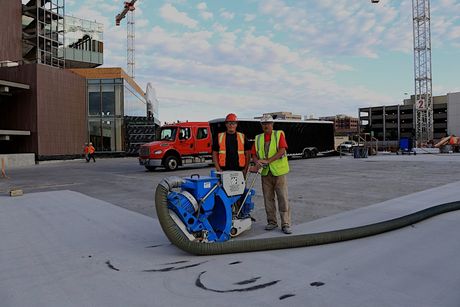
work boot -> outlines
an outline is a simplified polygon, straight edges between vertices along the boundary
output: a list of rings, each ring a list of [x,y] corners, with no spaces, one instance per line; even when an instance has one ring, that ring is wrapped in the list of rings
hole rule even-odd
[[[292,234],[292,230],[291,230],[290,226],[283,226],[282,229],[283,233],[288,234]]]
[[[269,231],[274,229],[278,227],[278,225],[276,224],[272,224],[270,223],[265,226],[265,230]]]

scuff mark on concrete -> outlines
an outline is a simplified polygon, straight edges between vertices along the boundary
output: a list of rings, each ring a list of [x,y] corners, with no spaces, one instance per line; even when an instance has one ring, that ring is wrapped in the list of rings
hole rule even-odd
[[[265,288],[276,284],[281,280],[277,280],[262,284],[249,287],[245,288],[237,289],[221,290],[209,288],[204,285],[201,280],[202,275],[207,272],[206,271],[202,271],[199,275],[195,282],[195,285],[201,289],[213,292],[220,293],[241,292],[245,292],[252,291]]]

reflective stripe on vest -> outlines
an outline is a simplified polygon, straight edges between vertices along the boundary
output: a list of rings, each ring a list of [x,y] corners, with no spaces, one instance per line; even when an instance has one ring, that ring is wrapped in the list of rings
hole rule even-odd
[[[256,136],[256,143],[255,143],[257,155],[259,159],[268,159],[274,156],[278,152],[280,135],[285,133],[280,130],[272,131],[270,145],[268,155],[266,155],[264,147],[265,143],[265,139],[263,133]],[[280,176],[289,173],[289,166],[286,154],[284,156],[270,163],[269,166],[263,169],[261,175],[266,176],[270,170],[273,176]]]
[[[226,132],[223,132],[218,134],[218,142],[219,146],[218,159],[219,164],[221,167],[225,167],[226,163]],[[246,160],[244,150],[244,134],[237,132],[237,145],[238,163],[240,167],[244,167],[246,164]]]

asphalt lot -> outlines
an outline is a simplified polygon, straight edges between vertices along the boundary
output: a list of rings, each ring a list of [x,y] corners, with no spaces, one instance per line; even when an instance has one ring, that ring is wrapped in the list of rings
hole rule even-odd
[[[290,160],[291,171],[288,176],[290,202],[292,207],[292,219],[294,225],[299,224],[345,211],[366,206],[460,180],[460,155],[427,155],[407,156],[385,155],[372,156],[366,159],[354,159],[350,156]],[[72,190],[151,217],[155,217],[154,200],[154,192],[157,185],[163,178],[170,176],[184,177],[193,174],[208,175],[211,169],[208,165],[190,165],[173,172],[161,170],[149,172],[139,165],[136,158],[107,158],[88,163],[82,160],[46,162],[30,167],[7,170],[8,179],[0,179],[0,194],[5,195],[11,188],[21,188],[26,193],[62,190]],[[256,208],[253,215],[258,222],[251,234],[259,234],[265,223],[265,215],[261,193],[260,179],[255,184],[256,194],[255,200]]]

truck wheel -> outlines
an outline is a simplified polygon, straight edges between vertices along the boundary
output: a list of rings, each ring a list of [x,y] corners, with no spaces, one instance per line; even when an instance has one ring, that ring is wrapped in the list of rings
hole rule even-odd
[[[167,170],[172,171],[177,169],[179,164],[178,161],[177,157],[173,156],[169,156],[165,161],[165,166]]]
[[[149,171],[153,171],[157,168],[154,166],[145,166],[145,168]]]

